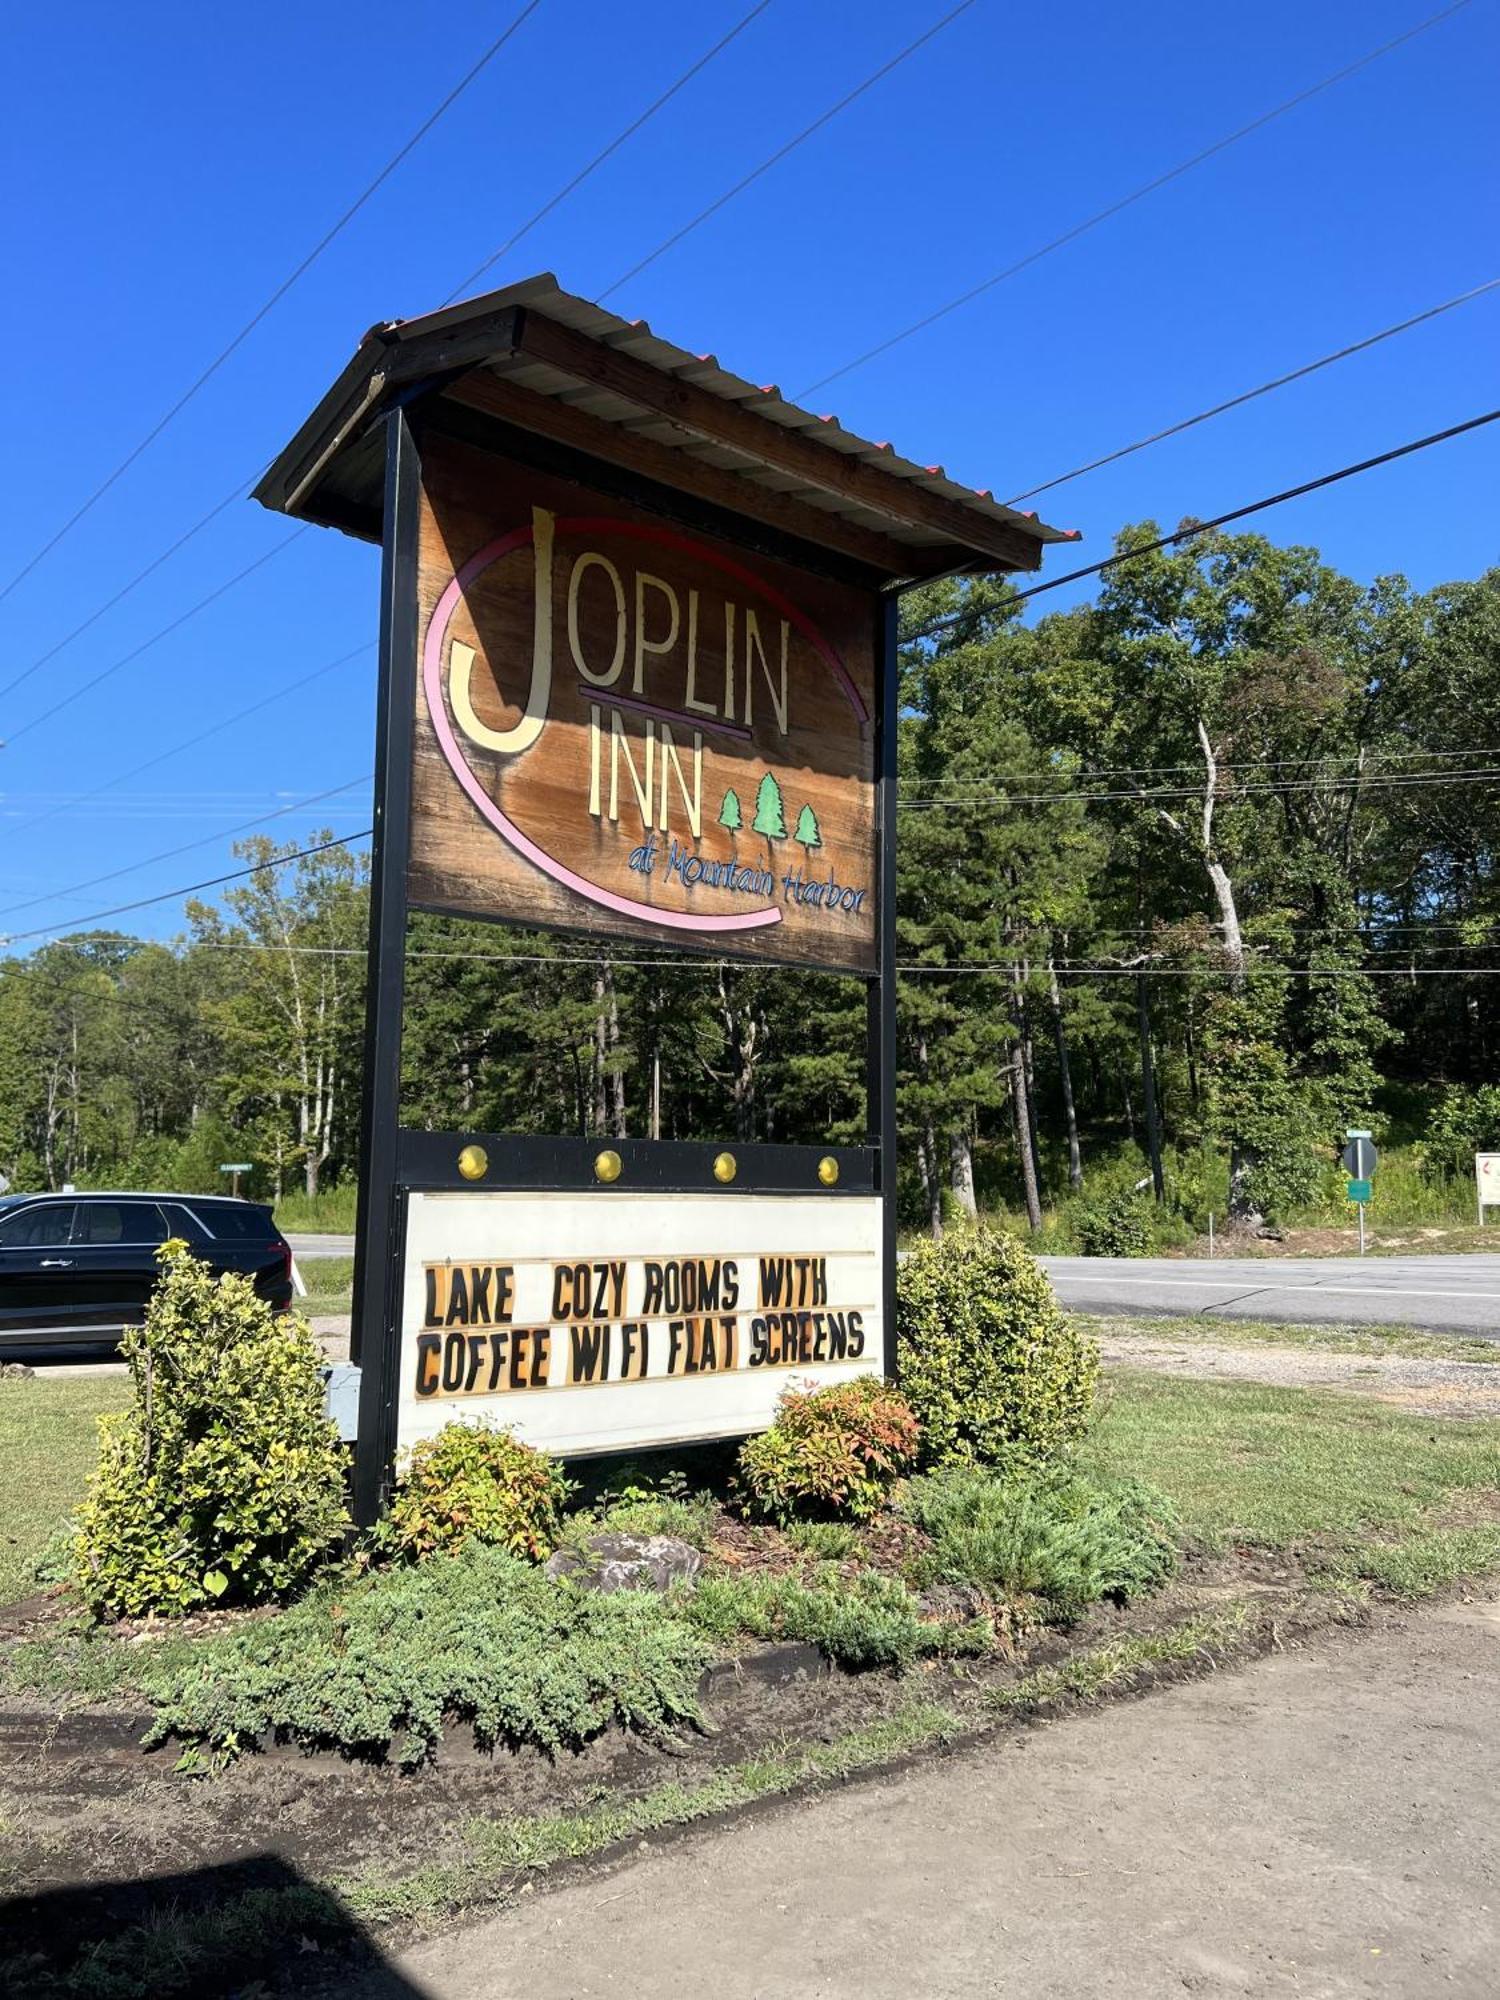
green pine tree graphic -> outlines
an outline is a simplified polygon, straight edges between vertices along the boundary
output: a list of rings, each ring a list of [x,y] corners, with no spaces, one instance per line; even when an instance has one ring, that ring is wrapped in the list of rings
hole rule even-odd
[[[778,839],[786,837],[783,796],[775,775],[768,771],[763,777],[758,788],[755,813],[751,829],[769,838]]]
[[[730,788],[725,793],[718,818],[719,824],[732,831],[740,831],[742,824],[741,804],[736,789]]]
[[[795,830],[795,839],[809,850],[821,847],[822,843],[820,828],[816,815],[810,805],[804,804],[800,811]]]

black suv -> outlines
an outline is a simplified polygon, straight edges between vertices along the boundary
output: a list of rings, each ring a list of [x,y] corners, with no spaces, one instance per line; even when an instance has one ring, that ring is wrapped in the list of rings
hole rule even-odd
[[[159,1270],[156,1252],[167,1238],[179,1237],[217,1273],[234,1272],[252,1278],[257,1293],[279,1311],[290,1305],[293,1290],[291,1249],[273,1222],[271,1209],[238,1198],[90,1192],[0,1197],[0,1349],[11,1346],[114,1344],[125,1326],[140,1322]]]

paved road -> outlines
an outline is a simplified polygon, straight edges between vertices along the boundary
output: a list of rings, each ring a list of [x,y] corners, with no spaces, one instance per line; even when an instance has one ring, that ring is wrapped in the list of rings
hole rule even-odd
[[[612,1872],[527,1896],[508,1912],[469,1927],[448,1923],[382,1973],[363,1975],[348,2000],[564,2000],[712,1995],[718,2000],[952,2000],[1024,1995],[1024,2000],[1258,2000],[1297,1995],[1302,2000],[1493,2000],[1500,1984],[1500,1601],[1427,1611],[1373,1635],[1349,1635],[1132,1703],[643,1851]]]
[[[353,1256],[355,1247],[355,1235],[289,1233],[286,1239],[298,1261],[329,1257]]]
[[[1396,1323],[1500,1339],[1500,1256],[1474,1255],[1305,1259],[1097,1259],[1058,1257],[1041,1260],[1065,1305],[1091,1312],[1141,1314],[1205,1314],[1213,1317],[1298,1322]]]

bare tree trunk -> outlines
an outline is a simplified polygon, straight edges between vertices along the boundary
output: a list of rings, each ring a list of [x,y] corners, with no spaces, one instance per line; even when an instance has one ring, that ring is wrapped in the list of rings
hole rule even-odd
[[[1034,1176],[1040,1189],[1044,1179],[1040,1149],[1038,1123],[1039,1095],[1036,1083],[1035,1053],[1031,1027],[1031,1016],[1027,996],[1030,968],[1028,963],[1025,969],[1021,990],[1020,1007],[1021,1046],[1025,1069],[1028,1116],[1028,1131]]]
[[[1164,1201],[1164,1178],[1162,1162],[1159,1114],[1155,1084],[1151,1018],[1146,975],[1140,972],[1137,976],[1137,1011],[1145,1120],[1154,1197],[1159,1204]]]
[[[1083,1183],[1080,1143],[1058,976],[1054,959],[1048,958],[1050,1008],[1055,1049],[1058,1061],[1069,1156],[1069,1183],[1075,1191],[1081,1190]]]
[[[967,1128],[956,1128],[950,1135],[950,1186],[961,1210],[970,1221],[977,1220],[977,1210],[971,1142]]]
[[[1012,969],[1014,1037],[1010,1056],[1012,1104],[1018,1152],[1021,1165],[1023,1189],[1029,1225],[1033,1232],[1040,1228],[1042,1219],[1037,1170],[1033,1144],[1029,1095],[1024,1045],[1022,977],[1019,966]]]
[[[942,1181],[938,1166],[938,1152],[936,1135],[930,1117],[924,1122],[923,1133],[919,1143],[919,1159],[927,1198],[930,1234],[936,1240],[943,1236]]]
[[[624,1068],[620,1056],[620,1033],[619,1014],[612,965],[606,973],[608,1000],[608,1049],[610,1061],[609,1079],[613,1137],[622,1138],[628,1137],[626,1091]]]
[[[606,1077],[607,1051],[607,1020],[604,970],[602,966],[595,973],[593,988],[595,1008],[593,1032],[592,1091],[592,1131],[600,1136],[607,1131],[607,1100]]]
[[[652,1048],[649,1133],[652,1140],[659,1140],[661,1136],[661,1063],[659,1047]]]

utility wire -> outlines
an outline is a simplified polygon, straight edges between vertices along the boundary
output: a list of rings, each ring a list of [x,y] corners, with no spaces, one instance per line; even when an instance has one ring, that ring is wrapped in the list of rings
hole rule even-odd
[[[659,259],[783,160],[946,28],[955,19],[973,5],[975,0],[960,0],[958,4],[782,146],[595,296],[599,304]],[[1458,4],[1468,4],[1468,0],[1458,0]]]
[[[308,532],[308,526],[304,523],[212,590],[195,604],[128,652],[12,732],[5,741],[12,744],[54,718],[199,614],[286,549],[292,543]]]
[[[9,946],[36,938],[83,930],[112,917],[157,905],[275,869],[341,847],[348,847],[371,836],[373,827],[329,840],[183,887],[98,912],[72,923],[45,926],[0,938],[0,946]]]
[[[765,11],[772,0],[759,0],[747,13],[607,145],[563,187],[451,291],[442,304],[446,307],[468,292],[470,288],[614,154]]]
[[[1003,504],[1013,507],[1184,432],[1373,347],[1500,288],[1500,277],[1496,277],[1455,297],[1226,400],[1137,441],[1106,454],[1011,497]]]
[[[1295,109],[1455,15],[1469,4],[1471,0],[1454,0],[1452,4],[1306,88],[1110,204],[1028,254],[796,393],[798,401],[870,362],[1013,277]]]
[[[71,897],[75,894],[182,855],[232,838],[237,835],[286,817],[299,814],[330,799],[371,783],[373,774],[366,774],[360,778],[289,803],[274,810],[154,855],[140,859],[62,890],[45,892],[0,910],[0,916],[10,915],[52,901]]]
[[[1500,420],[1500,407],[1439,431],[1206,520],[1196,521],[1167,535],[1117,553],[1102,560],[1010,594],[997,610],[1092,576],[1202,534],[1385,465]],[[933,620],[903,636],[903,644],[931,636],[947,627],[986,614],[966,609]]]
[[[931,795],[898,800],[898,810],[931,810],[970,806],[1023,805],[1128,801],[1141,804],[1202,799],[1202,785],[1193,787],[1108,789],[1092,791],[1063,785],[1047,792],[1022,793],[1004,792],[962,795]],[[1250,783],[1224,787],[1217,801],[1226,808],[1247,794],[1279,796],[1304,791],[1361,789],[1399,790],[1464,784],[1500,777],[1500,767],[1481,767],[1458,772],[1416,773]]]
[[[95,786],[91,790],[54,804],[22,821],[9,832],[15,835],[88,802],[175,757],[208,741],[252,716],[282,701],[289,695],[313,684],[338,668],[372,650],[368,643],[356,647],[306,674],[300,675],[216,723]]]
[[[390,159],[307,254],[154,425],[62,524],[0,590],[2,602],[48,555],[168,427],[318,259],[540,5],[542,0],[527,0],[509,24]]]

